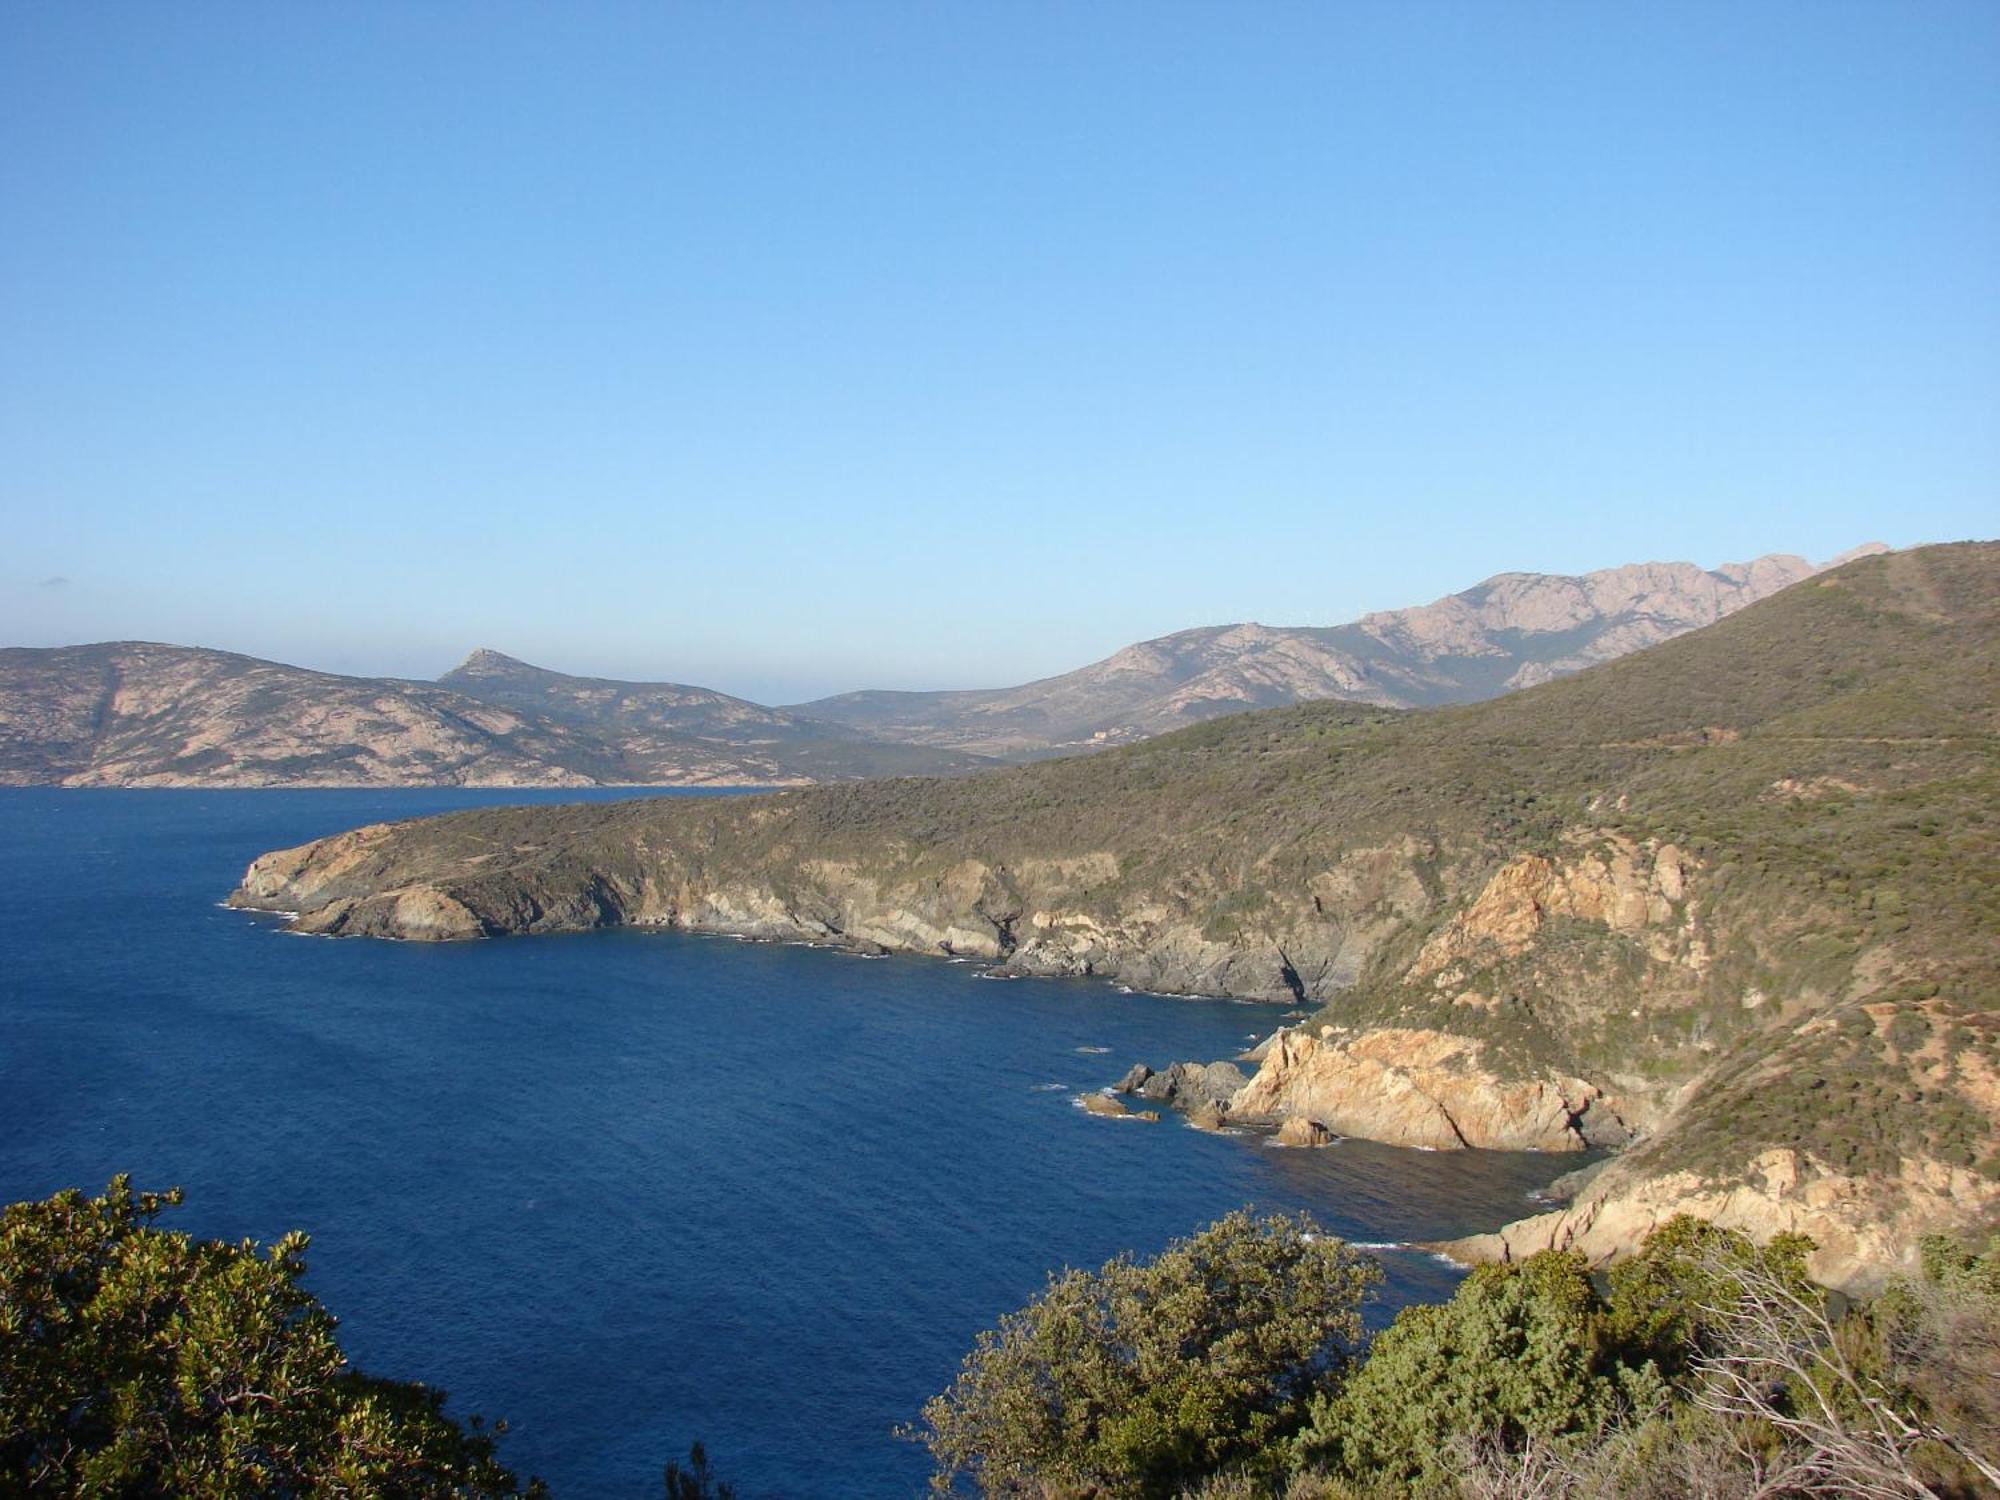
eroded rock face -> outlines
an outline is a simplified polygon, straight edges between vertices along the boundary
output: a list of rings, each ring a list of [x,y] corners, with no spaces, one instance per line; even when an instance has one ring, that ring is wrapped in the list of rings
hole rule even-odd
[[[1715,1182],[1688,1171],[1643,1175],[1616,1161],[1594,1179],[1570,1206],[1510,1223],[1497,1232],[1466,1237],[1438,1247],[1466,1262],[1517,1260],[1546,1249],[1577,1250],[1598,1265],[1635,1252],[1653,1230],[1681,1213],[1703,1218],[1764,1243],[1778,1233],[1803,1233],[1816,1241],[1809,1271],[1820,1283],[1858,1294],[1875,1291],[1898,1268],[1908,1269],[1919,1237],[1947,1224],[1975,1222],[2000,1208],[2000,1185],[1969,1170],[1930,1160],[1903,1159],[1898,1180],[1888,1181],[1844,1175],[1798,1151],[1774,1148],[1756,1156],[1744,1181]]]
[[[1588,1147],[1582,1121],[1593,1111],[1616,1114],[1599,1089],[1583,1080],[1558,1076],[1509,1080],[1486,1066],[1480,1042],[1435,1031],[1387,1028],[1350,1038],[1316,1037],[1297,1031],[1282,1032],[1269,1047],[1256,1075],[1228,1103],[1232,1120],[1276,1122],[1303,1119],[1319,1122],[1335,1133],[1401,1145],[1441,1149],[1476,1148],[1573,1152]]]
[[[1677,845],[1649,842],[1644,845],[1612,832],[1578,829],[1566,837],[1573,851],[1558,861],[1539,854],[1523,854],[1509,861],[1490,877],[1476,899],[1425,945],[1409,973],[1412,979],[1429,977],[1455,964],[1516,956],[1529,950],[1550,919],[1564,917],[1599,924],[1622,934],[1658,928],[1658,940],[1647,946],[1662,962],[1676,958],[1699,970],[1709,961],[1697,924],[1697,912],[1687,900],[1690,859]]]

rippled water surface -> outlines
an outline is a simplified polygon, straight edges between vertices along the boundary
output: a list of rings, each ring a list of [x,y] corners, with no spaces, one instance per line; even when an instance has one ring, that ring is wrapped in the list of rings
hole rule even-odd
[[[915,1496],[927,1474],[922,1452],[891,1433],[950,1379],[976,1332],[1035,1292],[1050,1269],[1158,1247],[1232,1208],[1309,1209],[1333,1230],[1369,1243],[1439,1237],[1517,1216],[1525,1193],[1570,1163],[1502,1154],[1426,1154],[1349,1142],[1317,1153],[1085,1115],[1071,1101],[1140,1062],[1230,1056],[1277,1020],[1271,1008],[1121,994],[1098,982],[981,980],[975,967],[662,934],[612,933],[433,946],[300,939],[216,905],[254,854],[362,823],[484,803],[561,800],[528,792],[14,792],[0,792],[0,1187],[6,1202],[132,1172],[140,1186],[184,1185],[189,1201],[168,1222],[205,1235],[270,1239],[295,1226],[312,1233],[310,1284],[342,1319],[344,1345],[364,1369],[445,1386],[455,1409],[509,1418],[504,1456],[569,1498],[656,1495],[660,1466],[698,1436],[747,1496]],[[1391,1253],[1386,1303],[1447,1294],[1454,1274],[1425,1255]]]

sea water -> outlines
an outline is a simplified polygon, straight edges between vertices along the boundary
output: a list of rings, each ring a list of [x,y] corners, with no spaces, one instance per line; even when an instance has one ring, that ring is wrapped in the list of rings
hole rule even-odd
[[[697,1438],[745,1498],[917,1496],[928,1472],[924,1452],[894,1432],[950,1381],[978,1332],[1037,1292],[1052,1269],[1156,1250],[1234,1208],[1304,1211],[1353,1241],[1400,1244],[1495,1226],[1573,1158],[1404,1151],[1352,1141],[1315,1151],[1083,1113],[1073,1102],[1139,1063],[1231,1057],[1281,1021],[1280,1008],[1131,994],[1094,980],[982,983],[979,965],[624,931],[441,945],[312,940],[217,905],[255,854],[361,824],[475,805],[577,799],[573,791],[0,791],[0,1202],[131,1174],[140,1188],[183,1186],[188,1202],[163,1222],[202,1235],[268,1241],[295,1227],[311,1233],[308,1285],[340,1317],[343,1346],[361,1369],[447,1388],[452,1411],[508,1419],[503,1459],[549,1480],[560,1500],[657,1495],[660,1469]],[[1420,1251],[1390,1251],[1377,1323],[1403,1301],[1448,1296],[1457,1274]]]

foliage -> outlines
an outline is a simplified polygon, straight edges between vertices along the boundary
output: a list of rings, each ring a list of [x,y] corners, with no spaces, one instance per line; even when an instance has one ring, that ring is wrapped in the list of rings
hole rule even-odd
[[[1338,1382],[1361,1331],[1357,1308],[1381,1276],[1374,1264],[1302,1219],[1236,1213],[1143,1263],[1121,1255],[1094,1272],[1071,1270],[1052,1278],[1044,1292],[981,1336],[952,1388],[927,1404],[917,1436],[936,1459],[940,1492],[967,1475],[988,1495],[1093,1493],[1108,1496],[1164,1497],[1238,1460],[1275,1453],[1303,1418],[1309,1398]]]
[[[663,1476],[665,1500],[736,1500],[737,1491],[733,1485],[717,1480],[712,1472],[705,1450],[699,1441],[691,1446],[687,1468],[671,1462],[666,1465]]]
[[[1353,1478],[1421,1493],[1453,1488],[1453,1442],[1467,1436],[1511,1451],[1532,1442],[1597,1432],[1625,1409],[1651,1407],[1666,1391],[1651,1361],[1634,1366],[1618,1362],[1605,1311],[1579,1255],[1547,1252],[1514,1264],[1481,1267],[1471,1274],[1448,1303],[1406,1308],[1369,1349],[1366,1360],[1338,1397],[1322,1402],[1299,1446],[1300,1458]]]
[[[58,1496],[173,1495],[208,1500],[242,1497],[489,1497],[523,1493],[514,1476],[496,1461],[493,1439],[444,1415],[442,1391],[367,1377],[348,1368],[335,1339],[335,1319],[300,1287],[307,1238],[294,1232],[264,1251],[153,1228],[157,1214],[182,1200],[179,1192],[135,1194],[122,1175],[98,1198],[71,1189],[39,1202],[16,1203],[0,1213],[0,1492]]]
[[[1768,1278],[1799,1296],[1811,1289],[1806,1263],[1814,1247],[1811,1240],[1799,1234],[1781,1234],[1761,1248],[1741,1235],[1688,1215],[1679,1215],[1649,1235],[1641,1253],[1609,1268],[1605,1320],[1609,1337],[1628,1361],[1652,1360],[1670,1377],[1679,1379],[1696,1359],[1714,1352],[1727,1330],[1727,1320],[1719,1310],[1731,1305],[1745,1276]]]
[[[1221,1444],[1159,1442],[1143,1452],[1118,1444],[1134,1431],[1160,1438],[1167,1414],[1199,1409],[1209,1348],[1233,1319],[1265,1317],[1269,1304],[1241,1296],[1240,1256],[1213,1257],[1231,1272],[1219,1279],[1179,1269],[1152,1292],[1181,1328],[1200,1327],[1183,1379],[1170,1378],[1172,1339],[1149,1308],[1144,1337],[1113,1337],[1101,1316],[1116,1298],[1107,1283],[1148,1269],[1119,1259],[1092,1278],[1072,1271],[982,1339],[957,1386],[926,1410],[941,1491],[969,1474],[986,1493],[1040,1497],[1178,1495],[1183,1500],[1379,1500],[1420,1494],[1486,1500],[1795,1500],[1810,1496],[1993,1500],[2000,1495],[2000,1240],[1981,1254],[1937,1238],[1922,1244],[1923,1271],[1867,1303],[1839,1309],[1804,1275],[1811,1242],[1785,1235],[1762,1247],[1715,1225],[1680,1217],[1657,1229],[1638,1256],[1594,1280],[1579,1256],[1553,1251],[1472,1272],[1446,1304],[1409,1306],[1360,1354],[1350,1352],[1351,1317],[1327,1360],[1300,1379],[1271,1383],[1255,1417]],[[1230,1235],[1268,1263],[1271,1226],[1297,1239],[1287,1224],[1237,1216],[1160,1258]],[[1156,1362],[1152,1381],[1127,1379],[1141,1344]],[[1351,1252],[1340,1248],[1338,1284],[1350,1284]]]

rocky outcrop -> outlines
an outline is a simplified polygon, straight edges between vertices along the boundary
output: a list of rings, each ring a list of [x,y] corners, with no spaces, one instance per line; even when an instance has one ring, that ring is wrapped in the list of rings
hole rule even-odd
[[[1514,1222],[1493,1233],[1469,1236],[1436,1247],[1465,1262],[1518,1260],[1546,1249],[1575,1250],[1599,1265],[1635,1252],[1653,1230],[1681,1213],[1705,1219],[1763,1242],[1780,1233],[1803,1233],[1815,1242],[1810,1271],[1820,1283],[1857,1293],[1875,1290],[1896,1268],[1908,1269],[1919,1238],[1943,1225],[1979,1221],[2000,1210],[2000,1184],[1969,1169],[1905,1157],[1895,1178],[1849,1175],[1830,1168],[1808,1153],[1778,1147],[1758,1154],[1743,1174],[1720,1178],[1683,1170],[1649,1174],[1614,1161],[1569,1206]]]
[[[1338,1137],[1321,1122],[1295,1115],[1284,1120],[1275,1134],[1276,1145],[1287,1147],[1318,1148],[1334,1144]]]
[[[1158,1073],[1143,1064],[1135,1066],[1115,1087],[1118,1092],[1136,1095],[1188,1113],[1204,1106],[1226,1108],[1247,1081],[1240,1069],[1228,1062],[1201,1064],[1182,1061]]]
[[[1280,1033],[1251,1080],[1228,1101],[1230,1119],[1249,1122],[1315,1121],[1337,1134],[1430,1149],[1475,1148],[1575,1152],[1625,1134],[1615,1108],[1598,1087],[1574,1077],[1507,1078],[1487,1065],[1480,1042],[1435,1031],[1386,1028],[1342,1038],[1331,1026],[1320,1037],[1293,1030]]]
[[[1570,829],[1564,840],[1570,851],[1560,860],[1537,854],[1518,855],[1493,874],[1475,899],[1425,945],[1409,973],[1412,979],[1426,978],[1461,962],[1476,963],[1516,956],[1528,950],[1550,919],[1568,917],[1627,934],[1650,928],[1662,929],[1647,948],[1658,960],[1682,962],[1698,970],[1708,963],[1708,953],[1686,899],[1692,861],[1674,843],[1639,842],[1607,829]],[[1680,931],[1670,931],[1679,918]]]
[[[1641,1139],[1559,1214],[1486,1247],[1505,1254],[1539,1236],[1617,1249],[1647,1215],[1690,1204],[1775,1224],[1754,1202],[1820,1215],[1831,1264],[1885,1253],[1856,1225],[1969,1224],[2000,1153],[1999,1027],[1989,1003],[1999,960],[1983,890],[2000,693],[1993,692],[2000,546],[1977,544],[1867,559],[1657,650],[1488,704],[1429,715],[1317,705],[1237,718],[1134,748],[954,781],[906,781],[748,797],[485,811],[357,832],[257,860],[232,901],[293,914],[301,931],[430,939],[635,924],[982,958],[1000,972],[1089,974],[1135,986],[1319,1007],[1253,1053],[1257,1072],[1220,1103],[1208,1069],[1168,1069],[1157,1087],[1213,1123],[1312,1121],[1330,1132],[1422,1146],[1577,1150]],[[1798,1194],[1757,1186],[1750,1164],[1781,1148],[1801,1161]],[[1805,1162],[1859,1185],[1815,1206]]]

